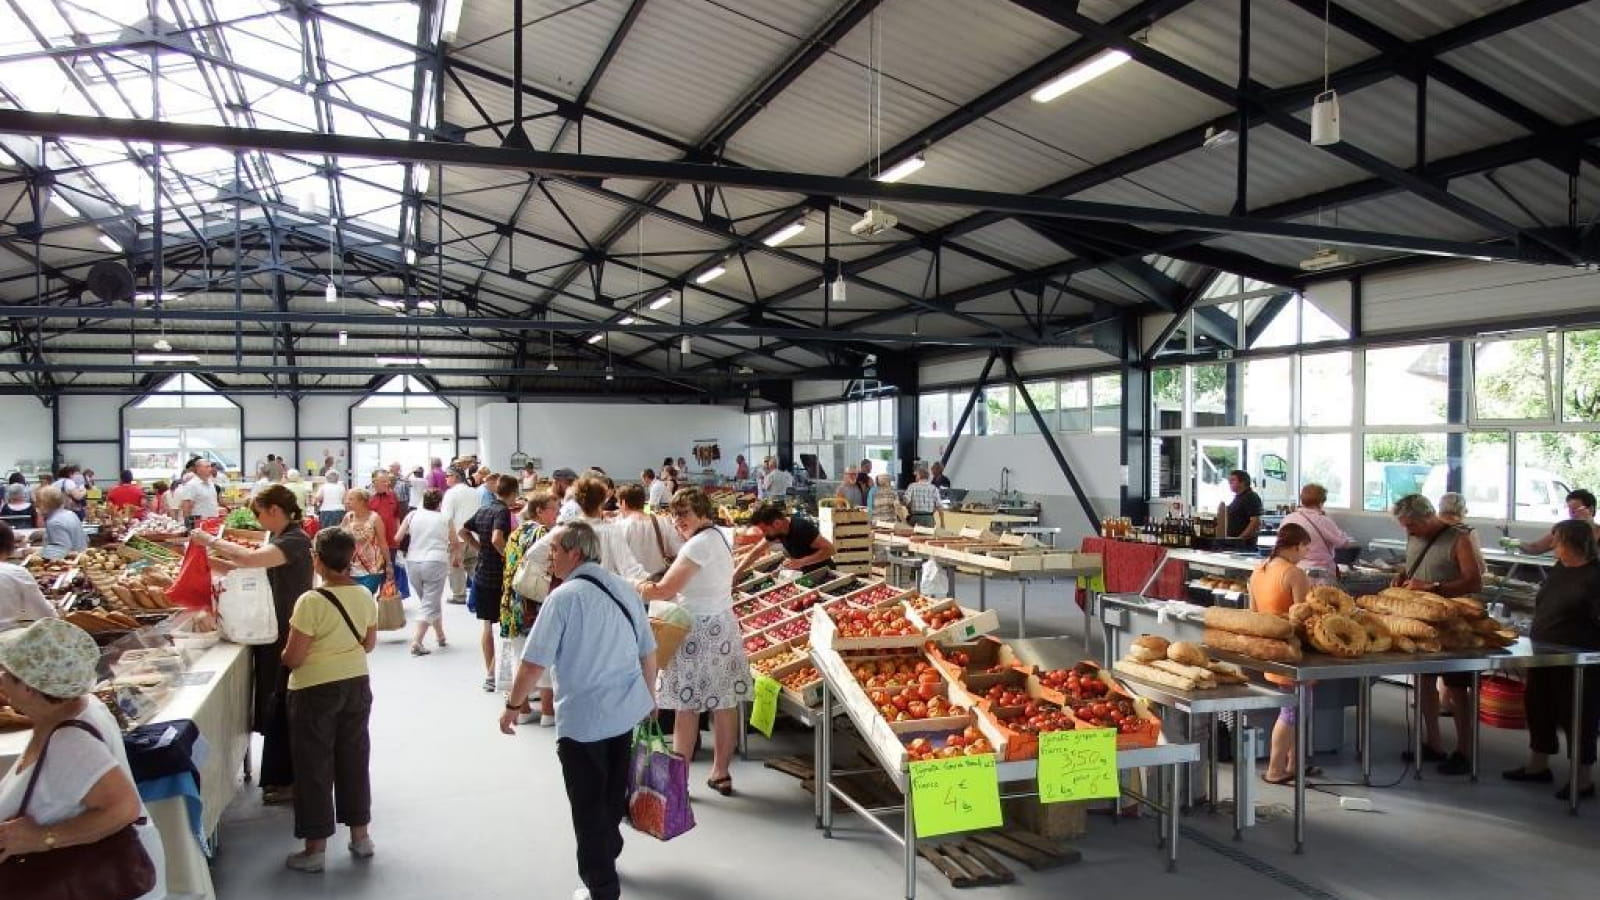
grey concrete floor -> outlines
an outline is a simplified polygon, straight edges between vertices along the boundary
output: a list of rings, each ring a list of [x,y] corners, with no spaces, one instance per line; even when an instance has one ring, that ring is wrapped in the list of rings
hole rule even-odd
[[[1091,816],[1081,864],[1043,873],[1016,864],[1017,884],[955,891],[929,864],[919,862],[918,897],[933,899],[1008,897],[1339,898],[1532,898],[1591,895],[1600,884],[1594,860],[1600,841],[1600,807],[1590,801],[1577,819],[1551,797],[1552,787],[1505,784],[1497,773],[1520,762],[1525,734],[1484,729],[1484,780],[1408,775],[1390,788],[1334,787],[1310,795],[1307,851],[1292,853],[1291,791],[1263,784],[1257,798],[1263,821],[1235,844],[1229,815],[1198,810],[1186,818],[1177,873],[1166,874],[1152,821]],[[495,730],[501,699],[482,692],[476,623],[459,605],[446,607],[452,646],[423,659],[411,658],[399,633],[383,636],[371,658],[376,702],[372,721],[375,860],[358,864],[342,851],[345,835],[337,836],[326,873],[309,875],[284,870],[281,858],[295,847],[289,809],[263,806],[248,786],[229,810],[214,872],[222,900],[323,898],[413,900],[453,897],[565,900],[577,885],[571,831],[551,730],[528,726],[508,738]],[[793,778],[760,766],[763,756],[810,752],[810,733],[792,729],[751,739],[751,760],[734,765],[735,796],[719,798],[703,786],[709,765],[704,752],[690,774],[698,828],[666,844],[624,829],[627,844],[620,864],[625,896],[639,898],[893,898],[903,895],[902,853],[896,844],[843,813],[831,841],[814,829],[811,798]],[[1381,686],[1376,695],[1375,782],[1386,785],[1402,775],[1398,752],[1405,743],[1405,691]],[[1029,594],[1029,635],[1078,634],[1083,626],[1064,586],[1037,586]],[[1015,634],[1015,586],[991,581],[987,600],[1002,613],[1002,636]],[[1349,748],[1317,757],[1331,783],[1360,780]],[[1372,797],[1375,812],[1341,811],[1336,793]],[[976,599],[976,587],[963,577],[957,595]]]

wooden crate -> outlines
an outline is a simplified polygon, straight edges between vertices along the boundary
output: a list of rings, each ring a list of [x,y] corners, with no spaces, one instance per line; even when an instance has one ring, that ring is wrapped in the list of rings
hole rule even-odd
[[[1007,798],[1002,801],[1003,814],[1007,822],[1012,822],[1042,837],[1054,839],[1073,839],[1083,837],[1087,832],[1087,815],[1090,808],[1097,803],[1103,805],[1108,801],[1071,801],[1047,804],[1042,803],[1037,796]]]

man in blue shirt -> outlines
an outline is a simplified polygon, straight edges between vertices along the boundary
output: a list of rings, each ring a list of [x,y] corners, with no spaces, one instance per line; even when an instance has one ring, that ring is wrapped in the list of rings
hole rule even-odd
[[[615,863],[623,846],[620,824],[627,811],[626,782],[634,726],[656,709],[652,691],[657,677],[656,646],[643,601],[628,583],[600,566],[600,539],[588,523],[574,522],[558,527],[551,536],[549,571],[563,583],[549,594],[536,621],[500,721],[501,732],[511,735],[541,674],[553,665],[561,674],[556,703],[557,749],[573,819],[579,874],[585,887],[574,893],[574,900],[617,900],[621,893]]]

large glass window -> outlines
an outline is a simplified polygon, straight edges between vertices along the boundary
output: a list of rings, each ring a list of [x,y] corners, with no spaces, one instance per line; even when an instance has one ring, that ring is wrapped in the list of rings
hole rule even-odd
[[[1509,479],[1510,437],[1506,431],[1472,432],[1466,435],[1466,454],[1462,464],[1460,491],[1465,499],[1469,516],[1504,520],[1508,513],[1510,500]],[[1431,471],[1423,492],[1435,503],[1446,490],[1446,466],[1437,466]]]
[[[842,404],[829,404],[823,408],[823,431],[816,436],[822,439],[834,440],[846,437],[848,424],[846,405]]]
[[[1352,424],[1354,391],[1352,353],[1345,351],[1331,353],[1308,355],[1300,357],[1301,378],[1300,424],[1307,426],[1343,427]]]
[[[952,424],[950,416],[950,394],[943,392],[937,392],[919,396],[919,437],[944,437],[949,435]]]
[[[1000,435],[1012,433],[1012,401],[1010,385],[985,388],[983,392],[982,405],[983,420],[979,425],[979,434]]]
[[[1293,396],[1292,359],[1285,357],[1274,359],[1255,359],[1244,363],[1244,425],[1251,427],[1279,427],[1291,425]]]
[[[1298,296],[1287,292],[1280,292],[1271,295],[1252,298],[1244,302],[1246,327],[1247,348],[1252,349],[1293,346],[1298,342],[1300,302]]]
[[[1299,466],[1299,487],[1313,483],[1323,486],[1328,492],[1327,507],[1349,508],[1351,497],[1351,435],[1346,433],[1303,434],[1300,439]]]
[[[1184,391],[1184,369],[1180,367],[1170,367],[1154,370],[1151,374],[1152,414],[1152,427],[1159,429],[1180,429],[1183,423]]]
[[[1237,385],[1233,377],[1234,367],[1229,364],[1202,364],[1189,367],[1192,401],[1192,425],[1196,427],[1209,427],[1230,426],[1236,424],[1233,411],[1236,407]]]
[[[1025,384],[1027,395],[1045,422],[1047,430],[1054,431],[1059,430],[1059,421],[1057,413],[1057,400],[1058,394],[1057,381],[1046,381],[1032,382]],[[1022,397],[1018,396],[1016,414],[1016,434],[1031,434],[1040,432]]]
[[[1090,424],[1089,406],[1090,394],[1088,379],[1073,379],[1060,382],[1060,430],[1066,432],[1080,432],[1089,430]]]
[[[1474,418],[1480,420],[1547,420],[1551,418],[1554,359],[1556,354],[1556,336],[1552,334],[1512,339],[1478,341],[1473,344],[1473,382]]]
[[[1235,302],[1195,308],[1192,320],[1194,352],[1207,353],[1223,350],[1238,350],[1238,312],[1240,304]]]
[[[1600,330],[1568,331],[1564,336],[1564,349],[1561,372],[1563,418],[1569,422],[1600,422]]]
[[[1368,349],[1365,354],[1365,420],[1367,425],[1438,425],[1447,422],[1448,374],[1448,344],[1426,344]]]
[[[1154,439],[1153,444],[1152,460],[1154,464],[1152,474],[1152,496],[1158,498],[1182,497],[1182,481],[1181,458],[1182,438],[1175,436],[1165,436]]]
[[[1515,479],[1516,519],[1539,522],[1555,521],[1566,517],[1565,494],[1581,486],[1593,490],[1600,484],[1600,432],[1523,432],[1516,436],[1517,469]]]
[[[1122,376],[1118,373],[1093,376],[1091,387],[1092,410],[1091,424],[1094,431],[1117,431],[1121,429]]]
[[[1441,433],[1399,433],[1395,434],[1367,434],[1364,439],[1362,509],[1385,512],[1399,498],[1412,493],[1425,493],[1425,486],[1436,467],[1443,468],[1446,463],[1445,436]],[[1437,494],[1429,499],[1437,500]]]

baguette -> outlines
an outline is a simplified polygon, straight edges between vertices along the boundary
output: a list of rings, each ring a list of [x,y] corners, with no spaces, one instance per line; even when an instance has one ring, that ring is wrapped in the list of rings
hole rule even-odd
[[[1209,662],[1209,658],[1199,646],[1187,641],[1178,641],[1170,644],[1167,649],[1166,658],[1176,663],[1188,666],[1204,668]]]
[[[1202,689],[1216,687],[1216,677],[1207,667],[1188,665],[1167,659],[1153,662],[1149,664],[1152,668],[1156,668],[1181,677],[1191,678],[1195,681],[1198,687]]]
[[[1457,617],[1456,608],[1447,602],[1430,600],[1416,594],[1409,597],[1400,597],[1386,592],[1373,597],[1363,597],[1363,607],[1383,615],[1403,617],[1428,622],[1441,622]]]
[[[1249,678],[1240,670],[1231,664],[1216,661],[1212,661],[1207,667],[1219,684],[1245,684],[1249,682]]]
[[[1393,635],[1406,637],[1416,640],[1437,640],[1440,631],[1431,624],[1414,619],[1395,615],[1379,614],[1380,619]]]
[[[1113,668],[1116,672],[1153,683],[1188,691],[1196,690],[1197,686],[1195,679],[1174,674],[1145,664],[1123,659],[1114,663]]]
[[[1285,641],[1294,636],[1294,625],[1285,618],[1244,610],[1219,607],[1210,607],[1205,610],[1204,623],[1207,629],[1231,632],[1238,635],[1256,637]]]
[[[1207,627],[1203,642],[1209,647],[1219,650],[1236,653],[1271,662],[1298,663],[1301,659],[1301,651],[1297,645],[1284,640],[1247,635]]]

